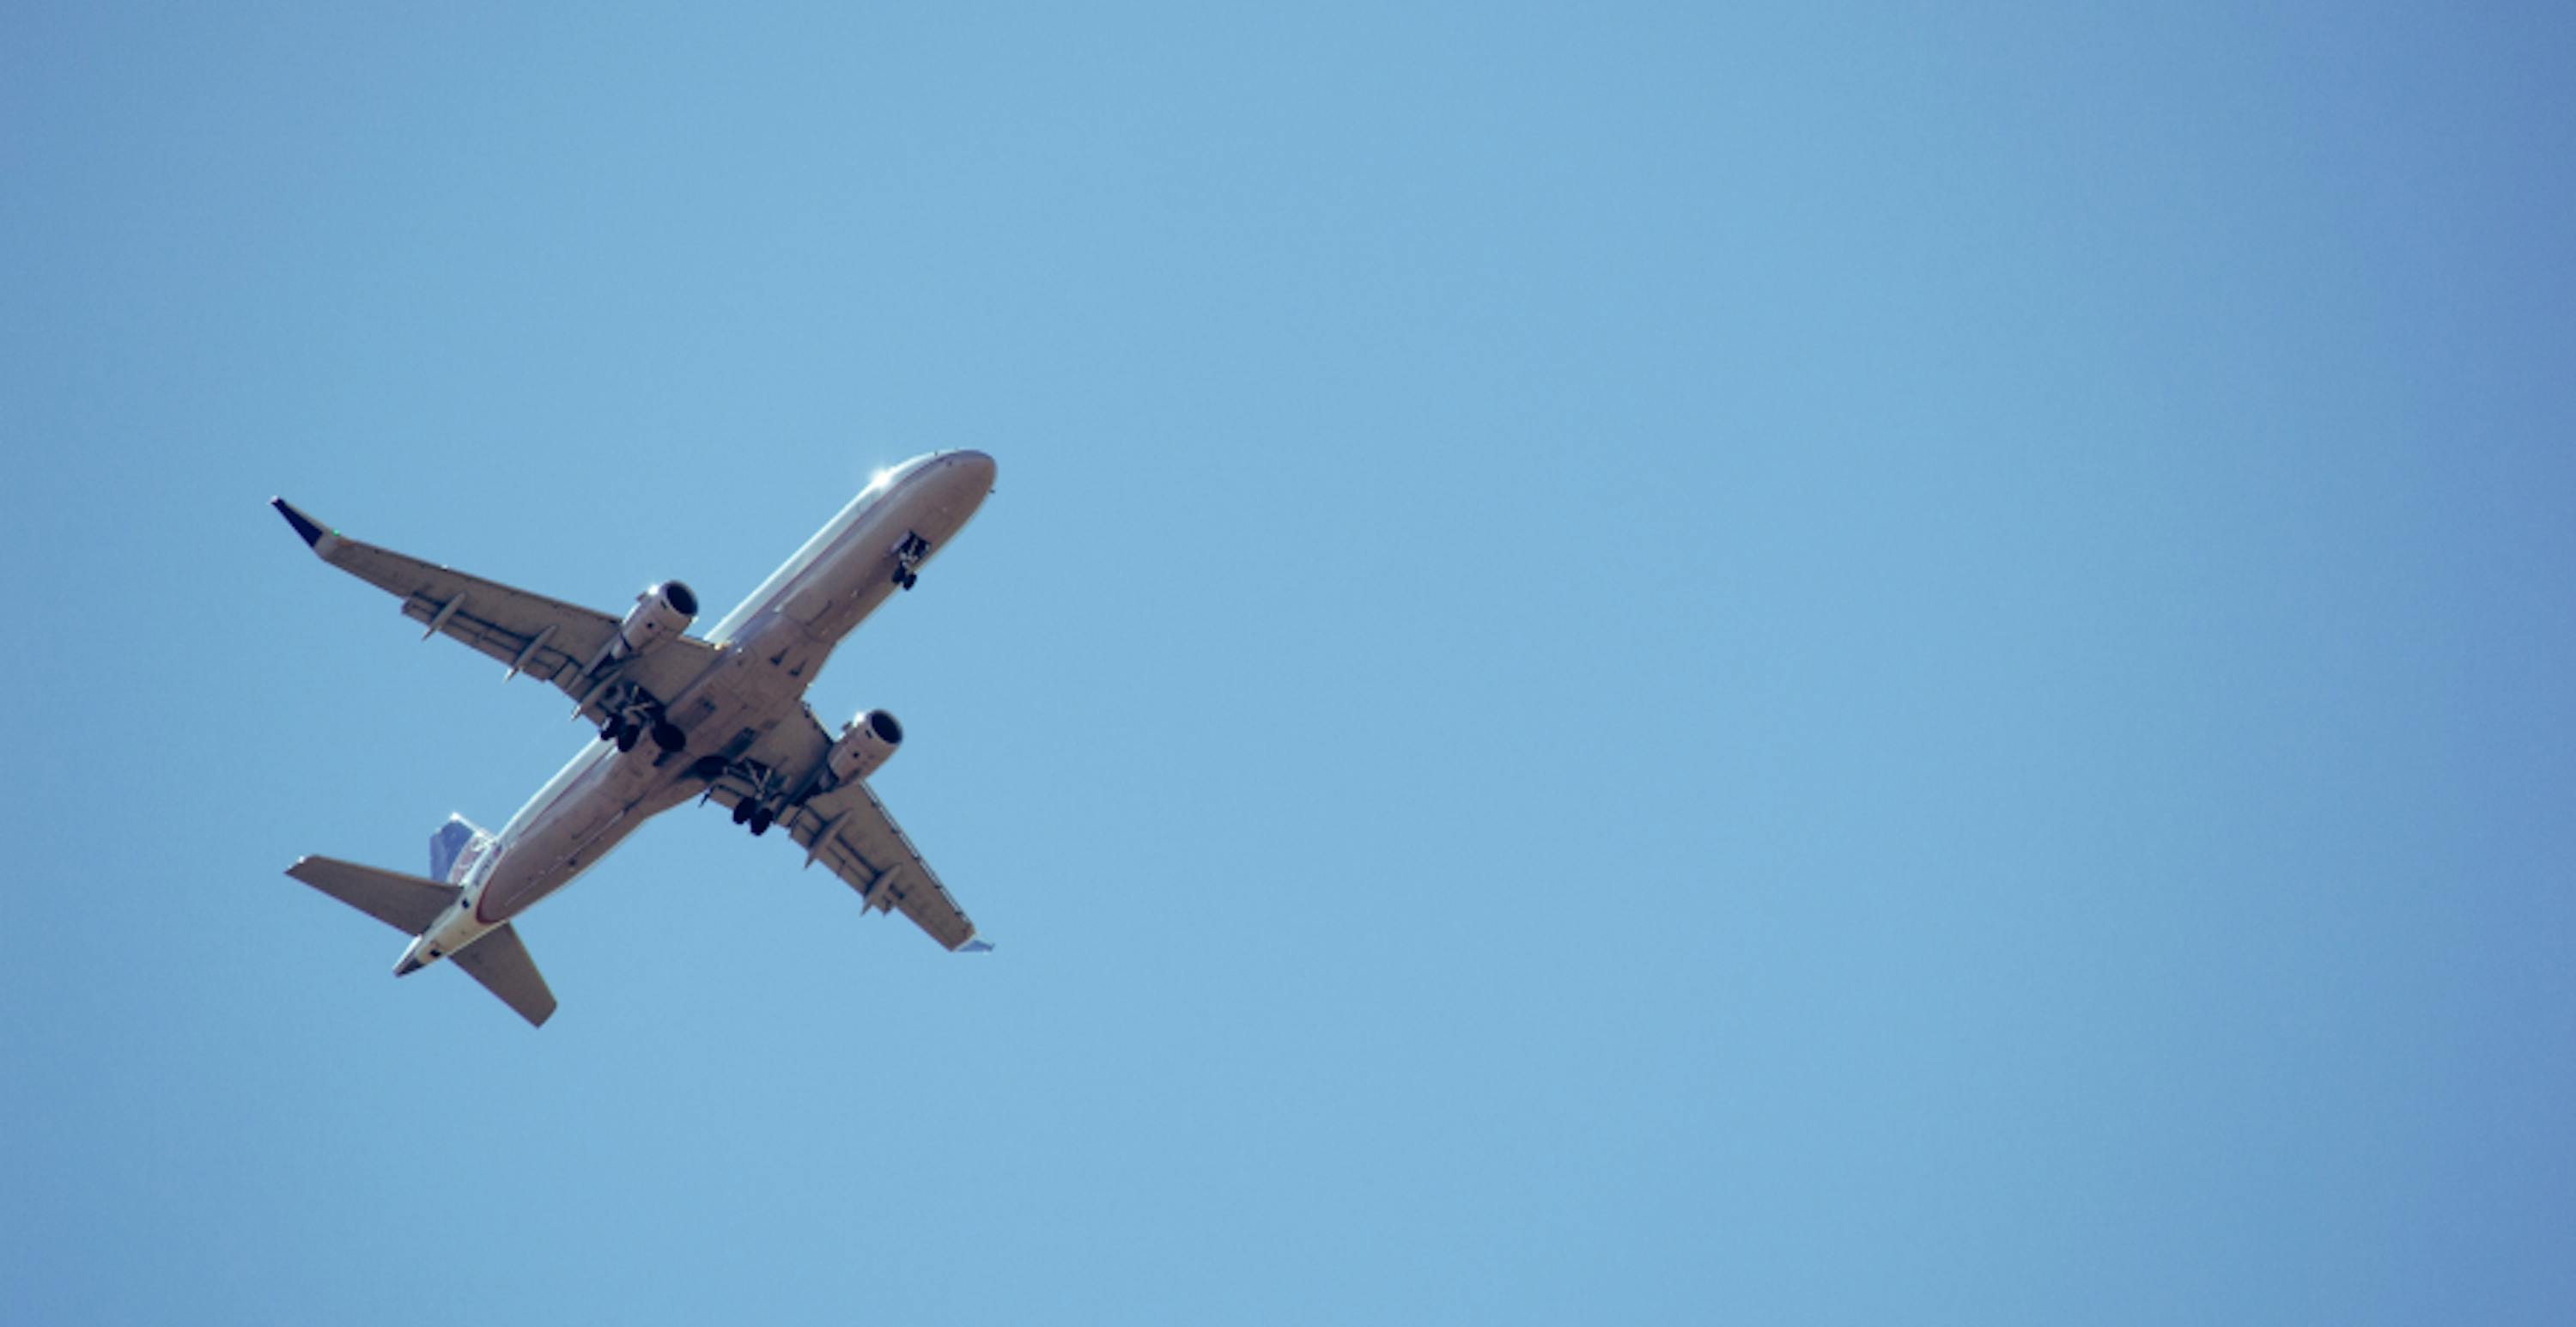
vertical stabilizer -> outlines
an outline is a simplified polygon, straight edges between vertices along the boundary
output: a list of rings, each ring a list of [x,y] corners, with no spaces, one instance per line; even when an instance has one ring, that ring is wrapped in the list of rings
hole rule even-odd
[[[459,883],[495,836],[461,816],[452,814],[448,821],[432,837],[430,842],[431,878],[444,883]]]

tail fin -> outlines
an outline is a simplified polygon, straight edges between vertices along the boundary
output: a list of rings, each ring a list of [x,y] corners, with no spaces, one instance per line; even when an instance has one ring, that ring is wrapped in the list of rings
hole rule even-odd
[[[447,883],[461,883],[463,874],[469,870],[496,836],[458,815],[453,815],[430,839],[431,879]]]

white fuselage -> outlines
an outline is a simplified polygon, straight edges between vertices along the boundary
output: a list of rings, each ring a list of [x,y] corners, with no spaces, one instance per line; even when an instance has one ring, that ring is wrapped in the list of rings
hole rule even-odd
[[[698,794],[706,785],[688,774],[693,757],[750,747],[779,724],[804,722],[803,692],[839,642],[896,589],[897,549],[909,533],[929,542],[931,557],[967,522],[991,488],[997,467],[982,452],[960,451],[918,457],[883,473],[705,636],[718,655],[698,677],[664,701],[667,716],[689,736],[686,753],[665,753],[649,742],[621,752],[616,744],[593,740],[527,802],[471,864],[456,902],[416,939],[396,968],[399,975],[456,952],[565,885],[604,857],[647,819]]]

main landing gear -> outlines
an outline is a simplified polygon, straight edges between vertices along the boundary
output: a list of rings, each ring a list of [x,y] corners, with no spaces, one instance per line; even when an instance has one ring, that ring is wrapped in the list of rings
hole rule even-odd
[[[916,533],[909,531],[893,550],[896,561],[892,582],[909,591],[917,582],[917,569],[930,553],[932,545]]]
[[[600,741],[614,741],[621,752],[633,751],[641,738],[649,734],[657,747],[666,752],[676,752],[685,748],[687,739],[684,731],[665,720],[647,724],[614,716],[598,730]]]
[[[728,761],[718,756],[706,756],[695,762],[688,771],[689,775],[707,781],[709,787],[701,802],[713,794],[717,780],[730,778],[748,786],[748,792],[739,796],[732,809],[733,823],[747,826],[754,836],[764,835],[774,822],[785,793],[783,782],[774,772],[758,762],[745,760]]]
[[[669,754],[683,750],[687,743],[687,734],[663,714],[659,705],[638,688],[632,689],[620,700],[609,705],[607,717],[599,731],[600,740],[615,742],[621,752],[632,752],[641,737],[649,735],[660,750]]]

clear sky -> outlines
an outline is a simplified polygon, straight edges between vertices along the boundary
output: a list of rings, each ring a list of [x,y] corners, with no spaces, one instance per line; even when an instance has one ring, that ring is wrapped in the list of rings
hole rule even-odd
[[[24,2],[0,10],[0,537],[13,748],[0,1017],[0,1318],[10,1322],[2563,1323],[2575,1318],[2576,572],[2576,19],[2547,4],[875,6],[115,5]],[[960,959],[712,811],[673,812],[520,926],[563,1006],[538,1032],[452,970],[391,980],[401,937],[280,875],[303,852],[417,871],[451,810],[497,826],[587,738],[560,696],[401,621],[389,599],[313,560],[263,503],[281,492],[352,535],[602,608],[674,575],[729,608],[888,462],[961,445],[1000,459],[999,491],[925,579],[851,639],[811,694],[828,720],[889,707],[911,739],[876,784],[1000,950]]]

